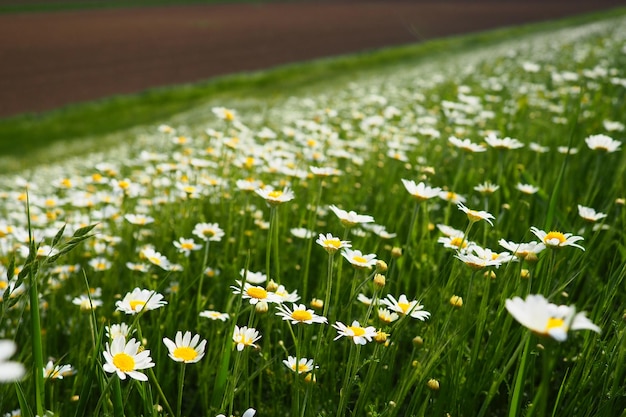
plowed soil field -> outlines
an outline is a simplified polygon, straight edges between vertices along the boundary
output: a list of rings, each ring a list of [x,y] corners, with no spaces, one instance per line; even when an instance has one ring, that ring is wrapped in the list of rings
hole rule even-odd
[[[282,3],[132,8],[0,15],[0,118],[25,112],[39,112],[72,103],[96,99],[112,95],[138,92],[153,87],[198,81],[222,74],[261,69],[291,62],[422,41],[431,38],[557,18],[621,5],[623,1],[600,0],[536,1],[398,1],[324,0]]]

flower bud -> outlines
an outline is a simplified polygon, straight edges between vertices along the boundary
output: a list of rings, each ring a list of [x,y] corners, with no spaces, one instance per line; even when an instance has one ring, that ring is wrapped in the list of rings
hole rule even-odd
[[[379,272],[386,272],[388,268],[387,264],[385,261],[381,260],[377,260],[376,265],[376,271]]]
[[[463,301],[462,297],[454,295],[450,298],[450,300],[449,301],[452,306],[457,308],[461,308],[463,305]]]
[[[440,386],[440,384],[438,380],[431,378],[427,383],[428,388],[432,390],[433,391],[435,391],[439,390]]]
[[[392,257],[397,259],[398,258],[402,256],[402,248],[398,247],[393,247],[391,251],[391,253]]]
[[[268,311],[269,307],[267,302],[265,301],[259,301],[259,302],[255,304],[255,311],[260,314],[266,313]]]
[[[270,279],[267,284],[266,289],[267,291],[272,292],[276,291],[278,289],[279,285],[272,279]]]
[[[376,274],[374,277],[374,283],[376,286],[376,287],[380,289],[384,288],[384,287],[386,283],[386,279],[384,275],[380,274]]]
[[[315,309],[322,309],[324,305],[324,301],[320,299],[314,298],[313,298],[310,303],[310,306]]]

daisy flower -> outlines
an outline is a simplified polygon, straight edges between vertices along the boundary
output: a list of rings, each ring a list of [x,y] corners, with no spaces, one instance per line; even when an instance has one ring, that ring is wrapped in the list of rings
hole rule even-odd
[[[145,225],[150,224],[154,222],[154,218],[152,217],[140,214],[127,214],[123,217],[130,223],[136,225]]]
[[[110,326],[105,326],[105,333],[108,338],[112,340],[119,336],[123,336],[124,338],[128,338],[131,334],[135,332],[136,329],[132,329],[125,323],[118,324],[113,324]]]
[[[441,191],[441,187],[431,187],[427,186],[422,182],[417,184],[412,180],[401,179],[402,182],[405,188],[413,197],[419,201],[424,201],[432,198],[438,196]]]
[[[70,364],[60,365],[54,365],[53,361],[49,361],[43,369],[43,377],[46,379],[62,379],[66,376],[70,376],[75,374],[75,371]]]
[[[584,251],[585,249],[581,246],[575,243],[581,240],[584,240],[584,238],[580,236],[576,236],[569,233],[564,234],[560,232],[556,231],[551,231],[547,233],[533,226],[530,228],[531,232],[537,236],[547,247],[554,248],[558,248],[566,246],[573,246],[578,248]]]
[[[256,410],[252,408],[249,408],[243,413],[241,417],[254,417],[255,413],[256,415]],[[223,414],[219,414],[215,417],[227,417]]]
[[[173,244],[177,249],[179,253],[183,253],[186,256],[190,256],[191,251],[195,251],[201,249],[203,245],[196,244],[193,238],[182,238],[182,237],[178,240],[173,242]]]
[[[529,184],[517,183],[515,187],[517,190],[525,194],[531,195],[537,193],[540,189],[540,188]]]
[[[461,211],[465,212],[470,222],[474,223],[480,220],[484,220],[493,226],[491,219],[496,219],[493,215],[485,211],[478,211],[467,208],[463,203],[459,203],[457,206]]]
[[[371,269],[376,263],[376,254],[369,254],[365,255],[359,250],[352,250],[348,248],[344,248],[342,252],[342,256],[348,260],[355,268],[366,269]]]
[[[378,316],[381,321],[385,323],[389,324],[399,319],[399,315],[395,312],[390,311],[386,308],[379,308],[378,311]]]
[[[527,243],[519,243],[503,240],[505,239],[499,239],[498,244],[514,254],[513,255],[519,258],[529,261],[537,259],[537,255],[547,247],[544,243],[534,241]]]
[[[147,382],[148,378],[144,373],[138,371],[155,366],[150,356],[150,350],[140,350],[141,344],[133,338],[127,342],[123,336],[118,336],[113,340],[111,344],[107,342],[105,351],[103,353],[106,362],[103,366],[104,371],[111,373],[116,373],[120,379],[125,380],[127,375],[134,379]]]
[[[344,227],[352,227],[364,223],[370,223],[374,222],[374,217],[367,215],[360,215],[353,211],[347,211],[340,209],[334,205],[330,205],[329,207],[332,212],[339,218],[341,222]]]
[[[9,358],[16,352],[17,348],[14,342],[10,340],[0,340],[0,383],[6,383],[20,380],[25,374],[26,371],[24,367],[21,363],[7,360]]]
[[[500,187],[488,181],[485,182],[474,187],[474,190],[484,195],[487,195],[492,194],[497,191]]]
[[[245,269],[241,269],[240,274],[242,278],[245,276],[245,280],[247,283],[256,284],[261,284],[267,281],[267,275],[260,272],[246,271]]]
[[[595,222],[604,218],[607,217],[607,214],[597,212],[592,208],[586,207],[579,204],[577,207],[578,207],[578,212],[579,216],[583,218],[585,220],[591,222]]]
[[[316,241],[317,245],[318,244],[324,248],[329,254],[335,253],[338,250],[344,248],[350,248],[352,244],[348,241],[342,241],[338,238],[329,233],[325,235],[321,233]]]
[[[254,343],[261,338],[258,331],[253,328],[249,328],[246,326],[239,328],[236,324],[233,333],[233,340],[236,344],[238,351],[242,351],[245,347],[250,346],[255,348],[259,347]]]
[[[473,269],[478,270],[491,266],[495,266],[497,269],[501,265],[515,259],[511,254],[507,252],[497,253],[493,252],[489,249],[481,247],[477,245],[474,245],[466,251],[457,253],[455,257],[460,260]]]
[[[116,302],[116,310],[133,315],[145,310],[153,310],[162,307],[168,303],[163,299],[163,295],[154,291],[143,289],[137,287],[131,292],[126,294],[122,300]]]
[[[495,134],[491,133],[485,138],[485,142],[490,146],[497,149],[516,149],[521,148],[525,145],[518,140],[507,137],[503,138],[497,138]]]
[[[197,334],[192,337],[191,332],[187,331],[183,334],[180,330],[175,334],[175,342],[167,338],[163,338],[163,342],[169,350],[169,357],[177,362],[192,363],[198,362],[205,354],[206,339],[200,340],[200,335]]]
[[[219,320],[223,322],[224,322],[230,318],[229,314],[211,310],[206,310],[199,313],[199,316],[202,317],[208,318],[215,321],[215,320]]]
[[[588,147],[592,150],[601,150],[610,153],[620,150],[621,142],[617,140],[615,140],[608,136],[603,134],[596,135],[592,135],[586,138],[585,141]]]
[[[332,325],[337,331],[339,335],[334,338],[334,341],[342,337],[347,337],[351,338],[354,343],[359,345],[363,345],[371,341],[375,337],[377,333],[376,329],[372,326],[364,327],[361,326],[358,321],[354,320],[350,326],[347,326],[340,322],[336,322],[336,323]]]
[[[213,114],[215,115],[222,120],[224,120],[230,122],[234,121],[236,117],[235,111],[224,107],[213,107],[212,110]]]
[[[145,247],[140,252],[140,258],[144,259],[148,261],[152,264],[161,268],[167,271],[171,269],[171,264],[169,260],[163,255],[159,252],[150,247]]]
[[[264,198],[269,205],[275,206],[293,200],[295,196],[292,190],[286,187],[282,190],[275,190],[271,187],[264,187],[264,188],[255,189],[255,193]]]
[[[466,200],[466,198],[454,192],[450,191],[441,191],[439,194],[439,198],[440,198],[451,203],[456,204],[464,203]]]
[[[83,294],[73,299],[72,304],[80,306],[80,310],[87,311],[94,310],[98,307],[102,306],[103,302],[99,299],[91,298],[87,295]]]
[[[312,372],[311,371],[315,368],[313,359],[301,358],[298,360],[292,356],[288,356],[288,360],[282,360],[286,367],[299,374]]]
[[[443,244],[444,248],[451,249],[462,251],[460,250],[465,250],[476,244],[464,238],[462,234],[461,236],[452,236],[454,237],[443,236],[438,238],[437,242]]]
[[[389,309],[402,315],[408,315],[413,318],[423,321],[430,317],[430,313],[424,310],[422,305],[418,301],[414,300],[409,302],[405,294],[401,294],[398,300],[393,295],[389,294],[385,298],[380,300],[381,304],[386,305]]]
[[[282,284],[275,289],[274,293],[279,299],[278,303],[282,303],[289,302],[294,303],[301,299],[297,293],[297,289],[290,293]],[[274,283],[271,280],[270,283]]]
[[[225,234],[223,230],[219,226],[217,223],[197,223],[191,233],[205,241],[220,241]]]
[[[250,304],[254,305],[261,301],[279,303],[281,299],[273,292],[268,291],[264,288],[259,286],[252,285],[247,282],[242,286],[242,281],[237,280],[236,282],[239,286],[230,286],[234,294],[242,294],[242,299],[248,299]]]
[[[483,145],[474,143],[469,139],[464,139],[462,140],[454,136],[450,136],[448,140],[454,146],[465,151],[474,153],[479,152],[484,152],[488,149]]]
[[[309,168],[313,174],[320,177],[324,177],[342,175],[341,171],[335,168],[331,167],[323,167],[309,166]]]
[[[601,329],[590,321],[583,312],[576,313],[576,308],[573,306],[557,305],[550,303],[541,295],[531,295],[527,296],[524,301],[519,297],[506,300],[505,306],[509,313],[521,324],[535,333],[545,336],[549,336],[560,342],[565,341],[570,330],[580,330],[585,329],[600,333]]]
[[[293,310],[291,310],[283,304],[282,304],[277,307],[278,312],[275,314],[279,316],[284,320],[291,321],[292,324],[296,324],[303,323],[307,324],[320,323],[327,324],[327,320],[325,317],[317,315],[312,309],[307,309],[304,304],[292,304]]]

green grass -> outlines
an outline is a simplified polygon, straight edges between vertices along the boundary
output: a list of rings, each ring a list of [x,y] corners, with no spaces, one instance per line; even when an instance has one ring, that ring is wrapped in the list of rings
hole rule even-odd
[[[66,106],[60,109],[39,114],[27,114],[0,120],[0,154],[10,161],[5,163],[7,171],[19,169],[45,161],[49,157],[44,148],[59,141],[65,144],[82,141],[87,137],[104,135],[141,125],[153,124],[170,118],[176,114],[209,102],[246,97],[283,97],[287,94],[339,82],[355,75],[391,71],[398,66],[411,65],[479,47],[485,47],[509,39],[571,25],[579,24],[626,13],[626,9],[617,9],[550,22],[546,22],[456,37],[444,38],[423,43],[316,61],[289,65],[266,71],[220,77],[201,83],[173,87],[152,89],[138,94],[113,97],[97,101]]]
[[[6,359],[25,364],[26,374],[16,382],[0,382],[0,414],[20,408],[20,416],[192,416],[241,415],[251,406],[259,416],[509,416],[615,417],[626,409],[626,324],[624,317],[626,270],[626,156],[623,119],[626,90],[626,16],[537,33],[371,71],[354,72],[263,97],[243,94],[210,102],[163,120],[112,135],[97,153],[79,149],[103,138],[100,134],[61,148],[67,157],[0,177],[0,338],[16,342],[17,351],[0,355],[0,378],[7,379]],[[170,350],[168,341],[186,330],[208,341],[197,363],[182,364],[171,359],[195,356],[191,349]],[[127,355],[141,349],[155,366],[145,368],[114,349],[121,341],[131,344]],[[74,369],[62,378],[44,377],[41,368],[48,361]],[[286,312],[276,301],[291,294],[312,311]],[[107,335],[106,326],[124,323],[131,333],[115,337]],[[245,326],[258,330],[259,340],[241,339],[236,329]],[[299,375],[288,364],[299,358],[312,360]],[[225,314],[223,322],[199,315],[207,309]],[[466,151],[451,136],[470,140],[478,150]],[[318,324],[290,323],[279,311],[295,319],[315,318]],[[590,207],[603,214],[592,220],[579,206]],[[522,244],[542,242],[536,251],[520,252]],[[250,290],[247,286],[264,274],[271,279]],[[518,141],[521,147],[496,146],[494,136],[513,146]],[[587,144],[595,137],[607,141],[599,148]],[[462,199],[472,211],[466,214],[455,202]],[[355,252],[335,248],[347,240]],[[409,180],[434,189],[412,189]],[[388,232],[362,224],[370,219]],[[333,207],[356,211],[349,217]],[[176,130],[156,129],[161,121]],[[356,344],[362,331],[367,343]],[[562,308],[540,304],[544,299]]]

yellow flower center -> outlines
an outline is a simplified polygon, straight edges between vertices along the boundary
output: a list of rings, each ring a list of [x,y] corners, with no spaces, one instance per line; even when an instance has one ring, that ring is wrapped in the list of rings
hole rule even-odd
[[[563,243],[567,240],[566,239],[563,233],[556,231],[551,231],[544,237],[544,242],[548,243],[550,241],[556,238],[559,242],[559,244]]]
[[[206,229],[202,231],[202,234],[207,237],[211,237],[216,235],[215,231],[211,229]]]
[[[249,287],[246,292],[250,297],[258,299],[263,299],[267,298],[267,291],[261,288],[257,287]]]
[[[128,181],[124,180],[121,181],[120,180],[118,184],[120,188],[125,189],[129,188],[130,187],[130,183]]]
[[[364,257],[356,255],[356,256],[353,257],[353,260],[354,262],[362,264],[367,263],[367,259],[364,258]]]
[[[280,197],[283,193],[281,190],[276,190],[269,192],[268,195],[269,198],[276,199]]]
[[[561,327],[563,327],[564,323],[564,320],[559,318],[553,318],[551,317],[546,325],[545,333],[546,331],[546,334],[549,330]]]
[[[298,373],[300,373],[308,371],[308,367],[306,363],[302,364],[298,364],[297,366],[298,370]]]
[[[365,333],[365,329],[361,328],[363,327],[349,326],[348,329],[352,332],[354,336],[363,336]]]
[[[184,346],[182,347],[177,347],[172,353],[174,357],[181,359],[184,361],[190,361],[196,358],[197,354],[196,350],[191,348],[191,347]]]
[[[123,372],[128,372],[134,370],[135,366],[135,362],[133,357],[127,354],[122,352],[117,354],[113,358],[113,363],[117,368]]]
[[[468,210],[467,215],[467,216],[470,221],[475,222],[481,220],[483,217],[477,212],[473,210]]]
[[[325,246],[330,246],[337,249],[341,246],[341,242],[339,239],[335,238],[333,239],[324,240],[323,242]]]
[[[152,256],[147,259],[152,263],[156,265],[160,265],[161,263],[161,259],[157,257]]]
[[[129,303],[131,310],[136,311],[140,310],[146,303],[145,301],[139,300],[131,300]]]
[[[459,237],[455,237],[450,240],[450,244],[454,246],[460,247],[464,248],[467,247],[467,242],[462,239],[464,238]]]
[[[406,313],[408,310],[410,306],[410,303],[398,302],[397,305],[402,311],[404,313]]]
[[[188,250],[193,250],[194,248],[194,244],[192,243],[185,242],[181,244],[181,248]]]
[[[296,310],[292,313],[291,317],[295,320],[302,322],[310,320],[314,317],[312,315],[309,311],[305,310]]]
[[[226,110],[224,113],[224,119],[228,121],[233,121],[235,117],[233,113],[230,111]]]

